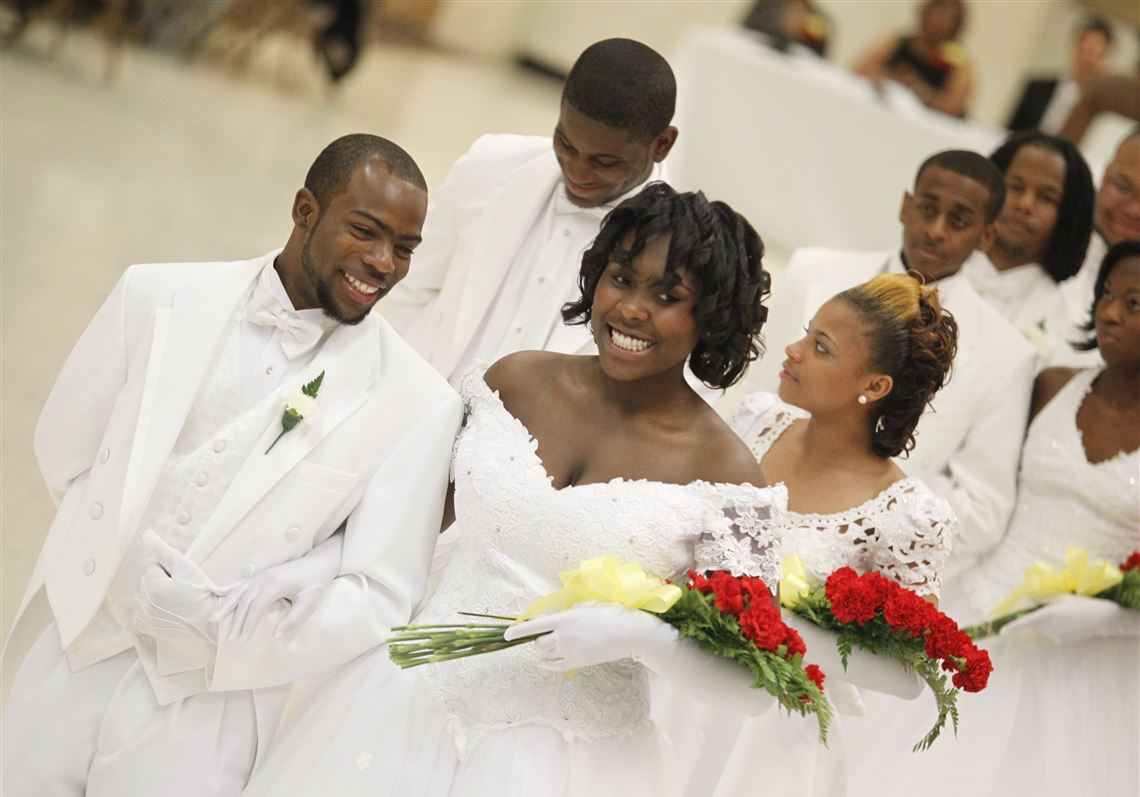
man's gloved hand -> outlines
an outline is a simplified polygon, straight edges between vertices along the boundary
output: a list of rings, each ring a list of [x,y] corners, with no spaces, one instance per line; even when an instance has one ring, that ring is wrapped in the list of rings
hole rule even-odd
[[[216,643],[217,627],[211,618],[225,589],[215,584],[199,565],[161,539],[153,530],[147,529],[143,535],[144,546],[155,561],[144,570],[136,597],[135,629],[140,633],[159,639],[185,638],[190,631],[211,643]]]
[[[212,617],[213,621],[219,623],[232,614],[227,641],[248,641],[261,621],[272,612],[283,613],[275,625],[274,636],[280,638],[291,632],[306,620],[316,609],[328,586],[339,573],[344,535],[339,531],[299,558],[260,572],[232,587],[222,599]],[[288,606],[277,606],[281,600]]]

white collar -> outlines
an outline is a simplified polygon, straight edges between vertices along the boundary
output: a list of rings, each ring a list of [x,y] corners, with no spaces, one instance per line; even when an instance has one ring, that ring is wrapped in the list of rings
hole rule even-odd
[[[255,284],[254,292],[267,293],[274,297],[287,312],[294,314],[303,320],[319,325],[325,333],[337,326],[339,322],[325,314],[323,310],[319,308],[296,310],[274,265],[277,257],[272,257],[263,267]]]
[[[663,164],[659,162],[654,162],[649,175],[646,180],[631,189],[622,195],[602,205],[588,208],[578,206],[571,202],[567,194],[564,182],[561,176],[556,184],[554,194],[554,211],[556,215],[569,215],[578,214],[595,218],[600,222],[609,212],[626,200],[638,194],[648,183],[663,180]]]

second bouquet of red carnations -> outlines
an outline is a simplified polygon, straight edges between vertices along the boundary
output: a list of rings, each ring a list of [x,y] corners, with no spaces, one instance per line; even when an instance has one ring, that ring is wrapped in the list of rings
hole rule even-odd
[[[781,589],[782,604],[825,629],[837,632],[836,644],[844,664],[854,647],[896,659],[924,680],[935,697],[938,715],[933,728],[914,747],[915,751],[927,748],[936,740],[949,717],[957,730],[958,713],[956,701],[958,691],[977,692],[985,688],[993,668],[988,653],[977,645],[954,621],[916,593],[877,573],[859,574],[849,566],[833,571],[822,586],[811,588],[802,577],[796,590]],[[786,582],[790,571],[803,570],[793,555],[784,560]]]
[[[616,603],[627,608],[650,612],[676,628],[680,635],[694,640],[706,652],[738,662],[752,673],[754,687],[767,690],[787,711],[815,715],[823,743],[833,711],[823,694],[824,673],[814,665],[804,663],[805,645],[797,632],[783,622],[771,590],[762,579],[747,576],[737,577],[722,571],[706,576],[690,571],[687,585],[675,585],[644,573],[640,567],[607,555],[583,562],[578,569],[560,574],[562,588],[533,602],[519,618],[492,616],[488,619],[521,621],[549,611],[563,610],[578,603],[595,601]],[[492,652],[534,641],[537,635],[507,641],[503,636],[510,622],[436,625],[411,625],[392,629],[396,633],[389,641],[390,658],[400,667],[407,668]]]

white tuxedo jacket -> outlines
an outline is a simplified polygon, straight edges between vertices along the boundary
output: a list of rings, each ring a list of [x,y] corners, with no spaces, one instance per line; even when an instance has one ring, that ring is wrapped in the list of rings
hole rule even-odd
[[[264,453],[280,430],[279,416],[266,429],[187,552],[218,584],[227,584],[300,556],[347,521],[341,569],[313,616],[294,633],[278,641],[264,622],[250,643],[218,644],[209,690],[269,689],[327,671],[380,643],[389,626],[407,621],[423,591],[442,512],[451,448],[463,413],[459,396],[374,312],[358,325],[335,327],[311,362],[309,378],[324,370],[319,416],[296,426],[268,454]],[[57,508],[21,609],[43,588],[65,647],[77,637],[100,606],[127,546],[141,531],[138,525],[226,326],[271,254],[248,262],[135,265],[126,271],[69,356],[46,403],[35,434],[35,453]],[[186,695],[177,675],[152,683],[162,703]]]
[[[915,449],[898,463],[908,474],[922,479],[951,502],[961,526],[946,575],[951,578],[999,541],[1005,531],[1015,501],[1017,468],[1026,425],[1036,360],[1034,349],[1020,333],[975,292],[962,272],[938,282],[943,306],[953,314],[959,326],[958,348],[950,379],[918,424]],[[769,323],[765,326],[766,354],[749,375],[748,390],[778,391],[778,376],[786,345],[799,339],[819,307],[838,293],[889,270],[901,273],[902,265],[897,251],[851,252],[818,248],[804,248],[794,251],[782,278],[774,282]]]
[[[441,373],[453,380],[462,375],[453,373],[503,285],[510,267],[553,192],[560,189],[562,178],[550,138],[513,135],[488,135],[479,138],[453,166],[442,186],[433,194],[423,232],[423,242],[417,250],[408,277],[386,298],[382,312],[406,340]],[[577,354],[581,348],[582,333],[554,321],[561,308],[551,307],[550,323],[544,321],[544,329],[555,328],[547,350]]]

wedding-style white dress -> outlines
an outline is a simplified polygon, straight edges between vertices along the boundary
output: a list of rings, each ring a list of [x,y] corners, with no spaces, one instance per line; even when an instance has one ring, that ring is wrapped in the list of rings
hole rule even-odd
[[[707,719],[710,710],[699,710],[705,721],[689,724],[676,704],[659,710],[673,743],[684,751],[702,748],[698,761],[689,756],[687,794],[726,797],[764,792],[783,797],[837,795],[845,790],[843,716],[863,711],[857,690],[842,680],[842,672],[828,672],[824,690],[836,707],[826,748],[819,743],[815,719],[771,713],[760,717]],[[820,584],[835,570],[848,565],[860,573],[877,572],[923,595],[938,597],[941,571],[948,557],[958,521],[948,503],[918,479],[904,478],[863,503],[842,512],[827,514],[785,513],[780,531],[783,555],[797,553],[810,579]],[[746,397],[729,424],[748,445],[760,462],[773,444],[798,419],[809,417],[805,411],[783,403],[774,394],[759,392]],[[762,751],[779,751],[775,756],[764,756],[762,769],[755,762]],[[813,661],[810,648],[804,661]]]
[[[252,779],[246,794],[363,796],[590,797],[679,794],[668,745],[649,717],[649,672],[631,659],[581,669],[572,677],[538,667],[530,644],[503,651],[402,671],[390,662],[384,645],[329,677],[287,724]],[[696,482],[688,485],[622,479],[555,489],[538,456],[536,441],[484,382],[481,369],[473,369],[461,383],[468,416],[455,446],[453,462],[458,533],[440,582],[414,623],[466,623],[461,611],[516,616],[535,598],[559,588],[559,574],[591,558],[610,553],[664,577],[683,577],[686,570],[736,566],[775,584],[780,575],[779,546],[773,522],[787,506],[784,489]]]
[[[1134,633],[1094,638],[1071,644],[1057,644],[1036,631],[1012,632],[978,641],[991,655],[995,667],[986,691],[959,697],[960,735],[944,734],[928,752],[905,754],[905,741],[922,730],[912,715],[866,728],[867,756],[851,766],[853,794],[912,795],[918,782],[924,795],[1086,795],[1132,797],[1140,780],[1140,640],[1140,614],[1136,616]],[[1124,452],[1099,463],[1089,462],[1075,417],[1100,370],[1090,369],[1078,372],[1035,417],[1027,431],[1019,477],[1018,500],[1007,534],[987,558],[947,588],[948,610],[961,624],[979,621],[1022,582],[1024,567],[1039,560],[1063,568],[1066,548],[1086,548],[1090,559],[1118,564],[1140,545],[1140,451]],[[893,754],[890,780],[882,779],[883,761]]]

